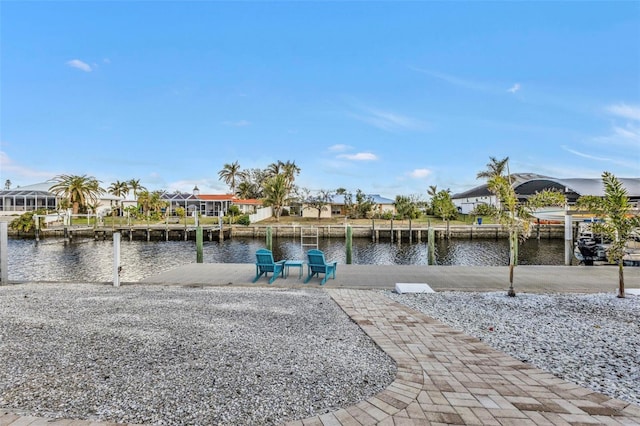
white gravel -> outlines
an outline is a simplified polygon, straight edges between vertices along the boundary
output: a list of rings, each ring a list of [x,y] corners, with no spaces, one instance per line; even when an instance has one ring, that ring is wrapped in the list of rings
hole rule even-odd
[[[428,294],[397,294],[389,291],[384,293],[394,300],[424,313],[456,329],[483,340],[492,347],[554,374],[559,377],[605,394],[640,405],[640,296],[631,296],[621,299],[612,294],[548,294],[538,295],[521,293],[514,297],[506,297],[506,292],[480,293],[456,292],[443,292]]]
[[[164,425],[200,424],[274,424],[319,414],[354,404],[382,390],[395,379],[396,366],[324,292],[319,290],[212,288],[191,288],[135,285],[117,288],[92,284],[22,284],[0,287],[0,408],[20,409],[42,416]]]

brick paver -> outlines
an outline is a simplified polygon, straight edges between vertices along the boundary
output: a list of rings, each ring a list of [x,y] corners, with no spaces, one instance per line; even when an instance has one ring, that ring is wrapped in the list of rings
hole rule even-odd
[[[346,409],[358,423],[341,423],[346,424],[432,425],[441,424],[497,425],[586,425],[590,424],[625,425],[640,425],[640,407],[620,400],[614,399],[561,379],[491,348],[480,340],[453,329],[423,314],[390,300],[378,292],[348,289],[329,289],[329,294],[342,308],[398,364],[398,377],[387,389],[355,407],[360,410]],[[312,419],[296,422],[289,422],[289,426],[306,424]],[[368,410],[367,406],[375,406],[379,411]],[[365,417],[362,413],[368,414],[372,419]]]

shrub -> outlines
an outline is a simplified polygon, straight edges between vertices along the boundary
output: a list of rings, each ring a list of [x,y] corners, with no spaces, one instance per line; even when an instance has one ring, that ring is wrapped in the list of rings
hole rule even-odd
[[[245,215],[247,214],[240,216],[239,216],[236,223],[242,225],[246,226],[250,225],[250,220],[249,215]]]
[[[495,216],[496,212],[496,208],[493,206],[486,204],[478,204],[471,213],[472,215],[481,216]]]
[[[40,210],[36,211],[32,211],[24,213],[15,219],[11,221],[9,225],[10,229],[15,230],[21,232],[29,232],[35,229],[35,222],[33,216],[37,214],[45,214],[45,210]],[[45,227],[46,225],[43,218],[39,218],[40,226],[41,229]]]

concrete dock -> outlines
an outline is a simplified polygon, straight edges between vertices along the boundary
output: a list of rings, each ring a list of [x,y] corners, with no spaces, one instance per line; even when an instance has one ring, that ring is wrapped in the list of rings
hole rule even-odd
[[[338,264],[336,279],[329,279],[324,287],[329,288],[374,289],[394,289],[396,283],[428,283],[435,291],[495,291],[506,290],[509,285],[509,267],[475,266],[376,265],[348,265]],[[514,274],[514,287],[516,291],[536,293],[592,292],[616,292],[618,287],[618,267],[611,266],[516,266]],[[268,285],[268,278],[261,277],[255,284],[251,282],[255,276],[255,264],[233,264],[221,263],[199,264],[194,263],[149,277],[140,282],[147,284],[201,285],[223,286],[228,285],[245,286]],[[307,273],[305,264],[299,279],[299,269],[291,268],[288,277],[276,279],[272,285],[276,287],[288,287],[319,286],[320,279],[314,278],[307,284],[303,283]],[[624,271],[626,288],[640,288],[640,267],[626,267]]]

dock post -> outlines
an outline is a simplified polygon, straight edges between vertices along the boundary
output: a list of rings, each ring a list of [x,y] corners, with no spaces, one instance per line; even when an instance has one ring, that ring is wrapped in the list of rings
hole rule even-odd
[[[120,287],[120,274],[121,270],[120,261],[120,236],[121,236],[119,232],[113,232],[113,250],[114,248],[113,254],[114,258],[113,259],[113,287]]]
[[[352,229],[350,225],[348,225],[346,229],[346,264],[352,264]]]
[[[392,244],[394,240],[393,231],[393,217],[390,222],[390,240]]]
[[[196,230],[196,243],[197,259],[197,263],[203,263],[203,232],[202,228],[199,224]]]
[[[63,232],[64,242],[68,242],[70,237],[69,234],[69,230],[68,228],[70,224],[70,216],[69,211],[67,211],[63,219],[63,225],[64,227]]]
[[[572,219],[571,215],[565,212],[565,262],[564,262],[566,266],[570,266],[571,264],[573,252],[573,236]]]
[[[271,251],[272,249],[272,230],[271,226],[268,226],[266,229],[266,248]]]
[[[34,215],[33,217],[35,222],[35,241],[38,242],[39,242],[40,238],[40,223],[38,215]]]
[[[413,242],[412,223],[411,218],[409,218],[409,243],[411,244]]]
[[[376,242],[377,239],[376,238],[375,221],[376,220],[372,218],[372,234],[371,232],[372,237],[372,241],[375,242]]]
[[[434,227],[429,226],[428,229],[428,265],[435,265],[436,263],[435,250],[435,232],[433,228]]]
[[[7,285],[8,283],[8,222],[0,222],[0,285]]]
[[[223,220],[222,216],[218,216],[219,226],[219,242],[225,241],[224,240],[223,221]]]

